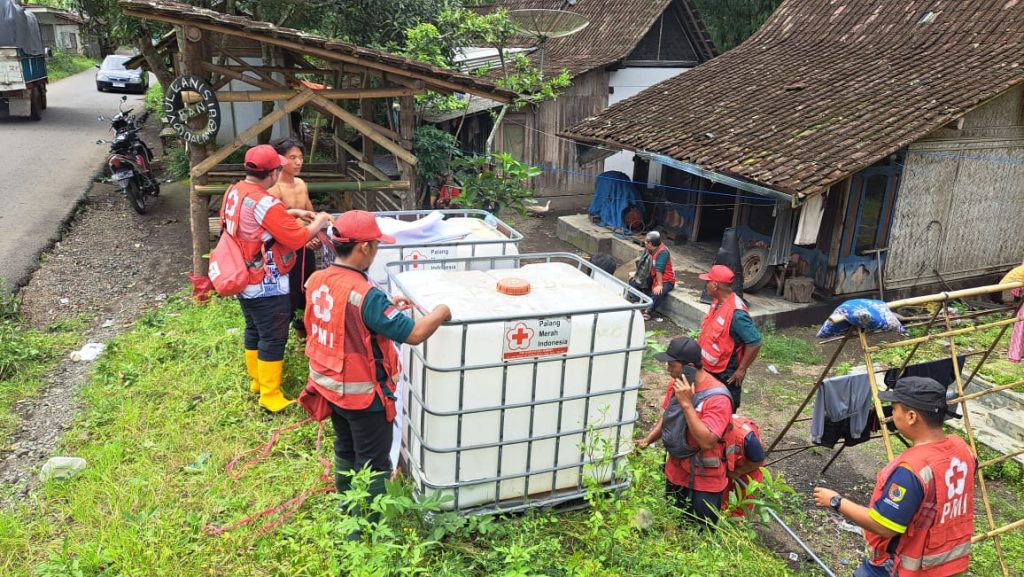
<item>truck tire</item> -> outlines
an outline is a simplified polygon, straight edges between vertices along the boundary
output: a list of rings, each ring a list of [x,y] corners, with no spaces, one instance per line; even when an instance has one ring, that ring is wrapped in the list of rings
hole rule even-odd
[[[46,111],[47,107],[47,91],[46,86],[42,86],[40,90],[41,90],[41,109]]]
[[[744,292],[755,292],[763,288],[770,281],[774,267],[767,265],[768,253],[768,249],[761,247],[754,247],[746,251],[741,258],[741,266],[743,270],[743,278],[744,282],[743,287]]]
[[[30,96],[30,119],[34,121],[41,120],[41,99],[38,87],[33,87]]]

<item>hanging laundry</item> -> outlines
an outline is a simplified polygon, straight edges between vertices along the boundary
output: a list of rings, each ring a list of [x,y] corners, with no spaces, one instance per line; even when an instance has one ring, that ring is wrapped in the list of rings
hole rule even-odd
[[[948,358],[908,365],[901,376],[898,367],[889,369],[885,374],[884,381],[887,387],[892,387],[898,378],[915,376],[931,378],[948,387],[955,382],[955,375],[952,360]],[[966,355],[959,355],[957,359],[958,368],[962,374],[963,367],[966,359]]]
[[[1011,362],[1018,363],[1024,358],[1024,306],[1018,308],[1017,314],[1018,322],[1014,324],[1008,350],[1008,358]],[[1000,284],[1018,281],[1024,282],[1024,264],[1013,269],[1001,280]],[[1024,288],[1012,289],[1011,293],[1014,297],[1018,297],[1024,296]]]
[[[796,234],[793,244],[798,245],[812,245],[816,244],[824,211],[825,194],[820,194],[811,197],[805,201],[802,207]]]
[[[1024,306],[1021,306],[1018,310],[1017,316],[1018,322],[1014,324],[1008,350],[1008,358],[1011,362],[1018,363],[1024,358]],[[1024,289],[1014,289],[1014,294],[1018,291],[1024,292]]]
[[[847,447],[868,441],[871,431],[877,429],[877,420],[874,416],[870,382],[866,373],[829,378],[823,381],[817,392],[811,420],[811,437],[814,444],[832,448],[841,438]]]

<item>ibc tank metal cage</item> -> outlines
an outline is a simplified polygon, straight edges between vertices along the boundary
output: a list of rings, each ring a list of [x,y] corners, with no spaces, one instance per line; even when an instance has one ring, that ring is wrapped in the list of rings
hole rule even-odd
[[[495,257],[447,259],[461,269],[518,269],[533,263],[566,263],[621,296],[621,305],[593,307],[567,302],[563,309],[528,315],[488,317],[449,321],[445,327],[455,327],[461,336],[458,367],[430,364],[432,339],[416,347],[404,346],[402,353],[403,370],[407,372],[400,400],[403,436],[401,452],[405,472],[412,477],[418,498],[440,491],[453,497],[445,507],[463,514],[487,514],[554,506],[581,499],[586,495],[588,475],[606,489],[616,491],[627,488],[630,482],[622,467],[632,446],[631,429],[638,418],[636,402],[641,387],[640,366],[646,345],[641,310],[651,306],[650,298],[577,256],[566,253],[544,253]],[[584,352],[470,365],[466,350],[472,325],[569,317],[590,328]],[[458,402],[453,410],[438,409],[413,383],[416,378],[422,387],[429,375],[454,374],[458,381]],[[500,405],[468,406],[466,384],[475,371],[500,369],[501,378],[488,381],[500,390]],[[614,313],[629,319],[621,325],[625,339],[619,347],[601,349],[597,348],[599,317]],[[483,450],[496,451],[494,471],[481,477],[463,478],[464,463]],[[388,277],[397,293],[413,297],[416,315],[425,314],[399,275],[416,264],[415,260],[388,263]],[[465,423],[475,416],[490,413],[497,422],[497,441],[481,441],[484,435]],[[444,455],[454,455],[450,481],[441,481],[426,474],[425,462],[443,460]],[[429,425],[443,422],[455,428],[454,445],[442,446],[431,441]],[[586,365],[583,391],[566,392],[567,366]],[[622,373],[595,375],[595,366],[602,357],[622,355]],[[526,436],[505,436],[510,411],[527,420]],[[553,365],[561,381],[538,383],[538,374]],[[464,496],[493,485],[493,498],[484,502]],[[599,400],[616,398],[614,414],[598,415]],[[521,467],[508,466],[502,454],[520,455],[525,444],[525,458]],[[528,382],[510,382],[509,371],[521,371],[523,366],[532,376]],[[509,401],[512,387],[530,386],[529,397]],[[515,497],[502,496],[503,486],[510,483],[522,488]],[[538,395],[538,388],[557,386],[557,396]],[[551,462],[535,467],[534,462],[547,459],[537,453],[547,446]],[[578,413],[582,405],[583,422],[571,422],[565,415]],[[543,423],[539,413],[556,415],[554,423]],[[595,381],[615,386],[595,389]],[[576,479],[567,486],[563,482],[567,475]]]

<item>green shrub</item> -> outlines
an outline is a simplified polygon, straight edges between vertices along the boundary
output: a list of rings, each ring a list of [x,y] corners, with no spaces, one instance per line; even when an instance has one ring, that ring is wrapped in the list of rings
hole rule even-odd
[[[163,118],[164,114],[164,109],[163,104],[164,94],[163,89],[159,81],[155,81],[149,88],[146,94],[145,101],[145,108],[148,110],[158,118]]]
[[[49,82],[55,82],[93,67],[98,63],[97,61],[77,53],[73,52],[58,50],[53,52],[52,58],[47,59],[47,71]]]

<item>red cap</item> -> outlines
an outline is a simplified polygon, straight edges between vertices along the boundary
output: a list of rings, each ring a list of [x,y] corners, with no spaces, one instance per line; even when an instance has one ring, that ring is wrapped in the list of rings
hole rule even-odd
[[[268,171],[277,169],[287,164],[287,159],[283,156],[279,155],[273,147],[269,145],[258,145],[248,149],[244,158],[244,165],[246,169],[258,171]]]
[[[391,244],[395,243],[394,237],[382,233],[373,214],[360,210],[351,210],[341,214],[334,220],[331,233],[332,238],[340,242],[365,242],[377,240],[385,244]]]
[[[707,273],[700,274],[698,279],[726,284],[732,283],[735,276],[734,272],[728,267],[724,265],[713,265]]]

